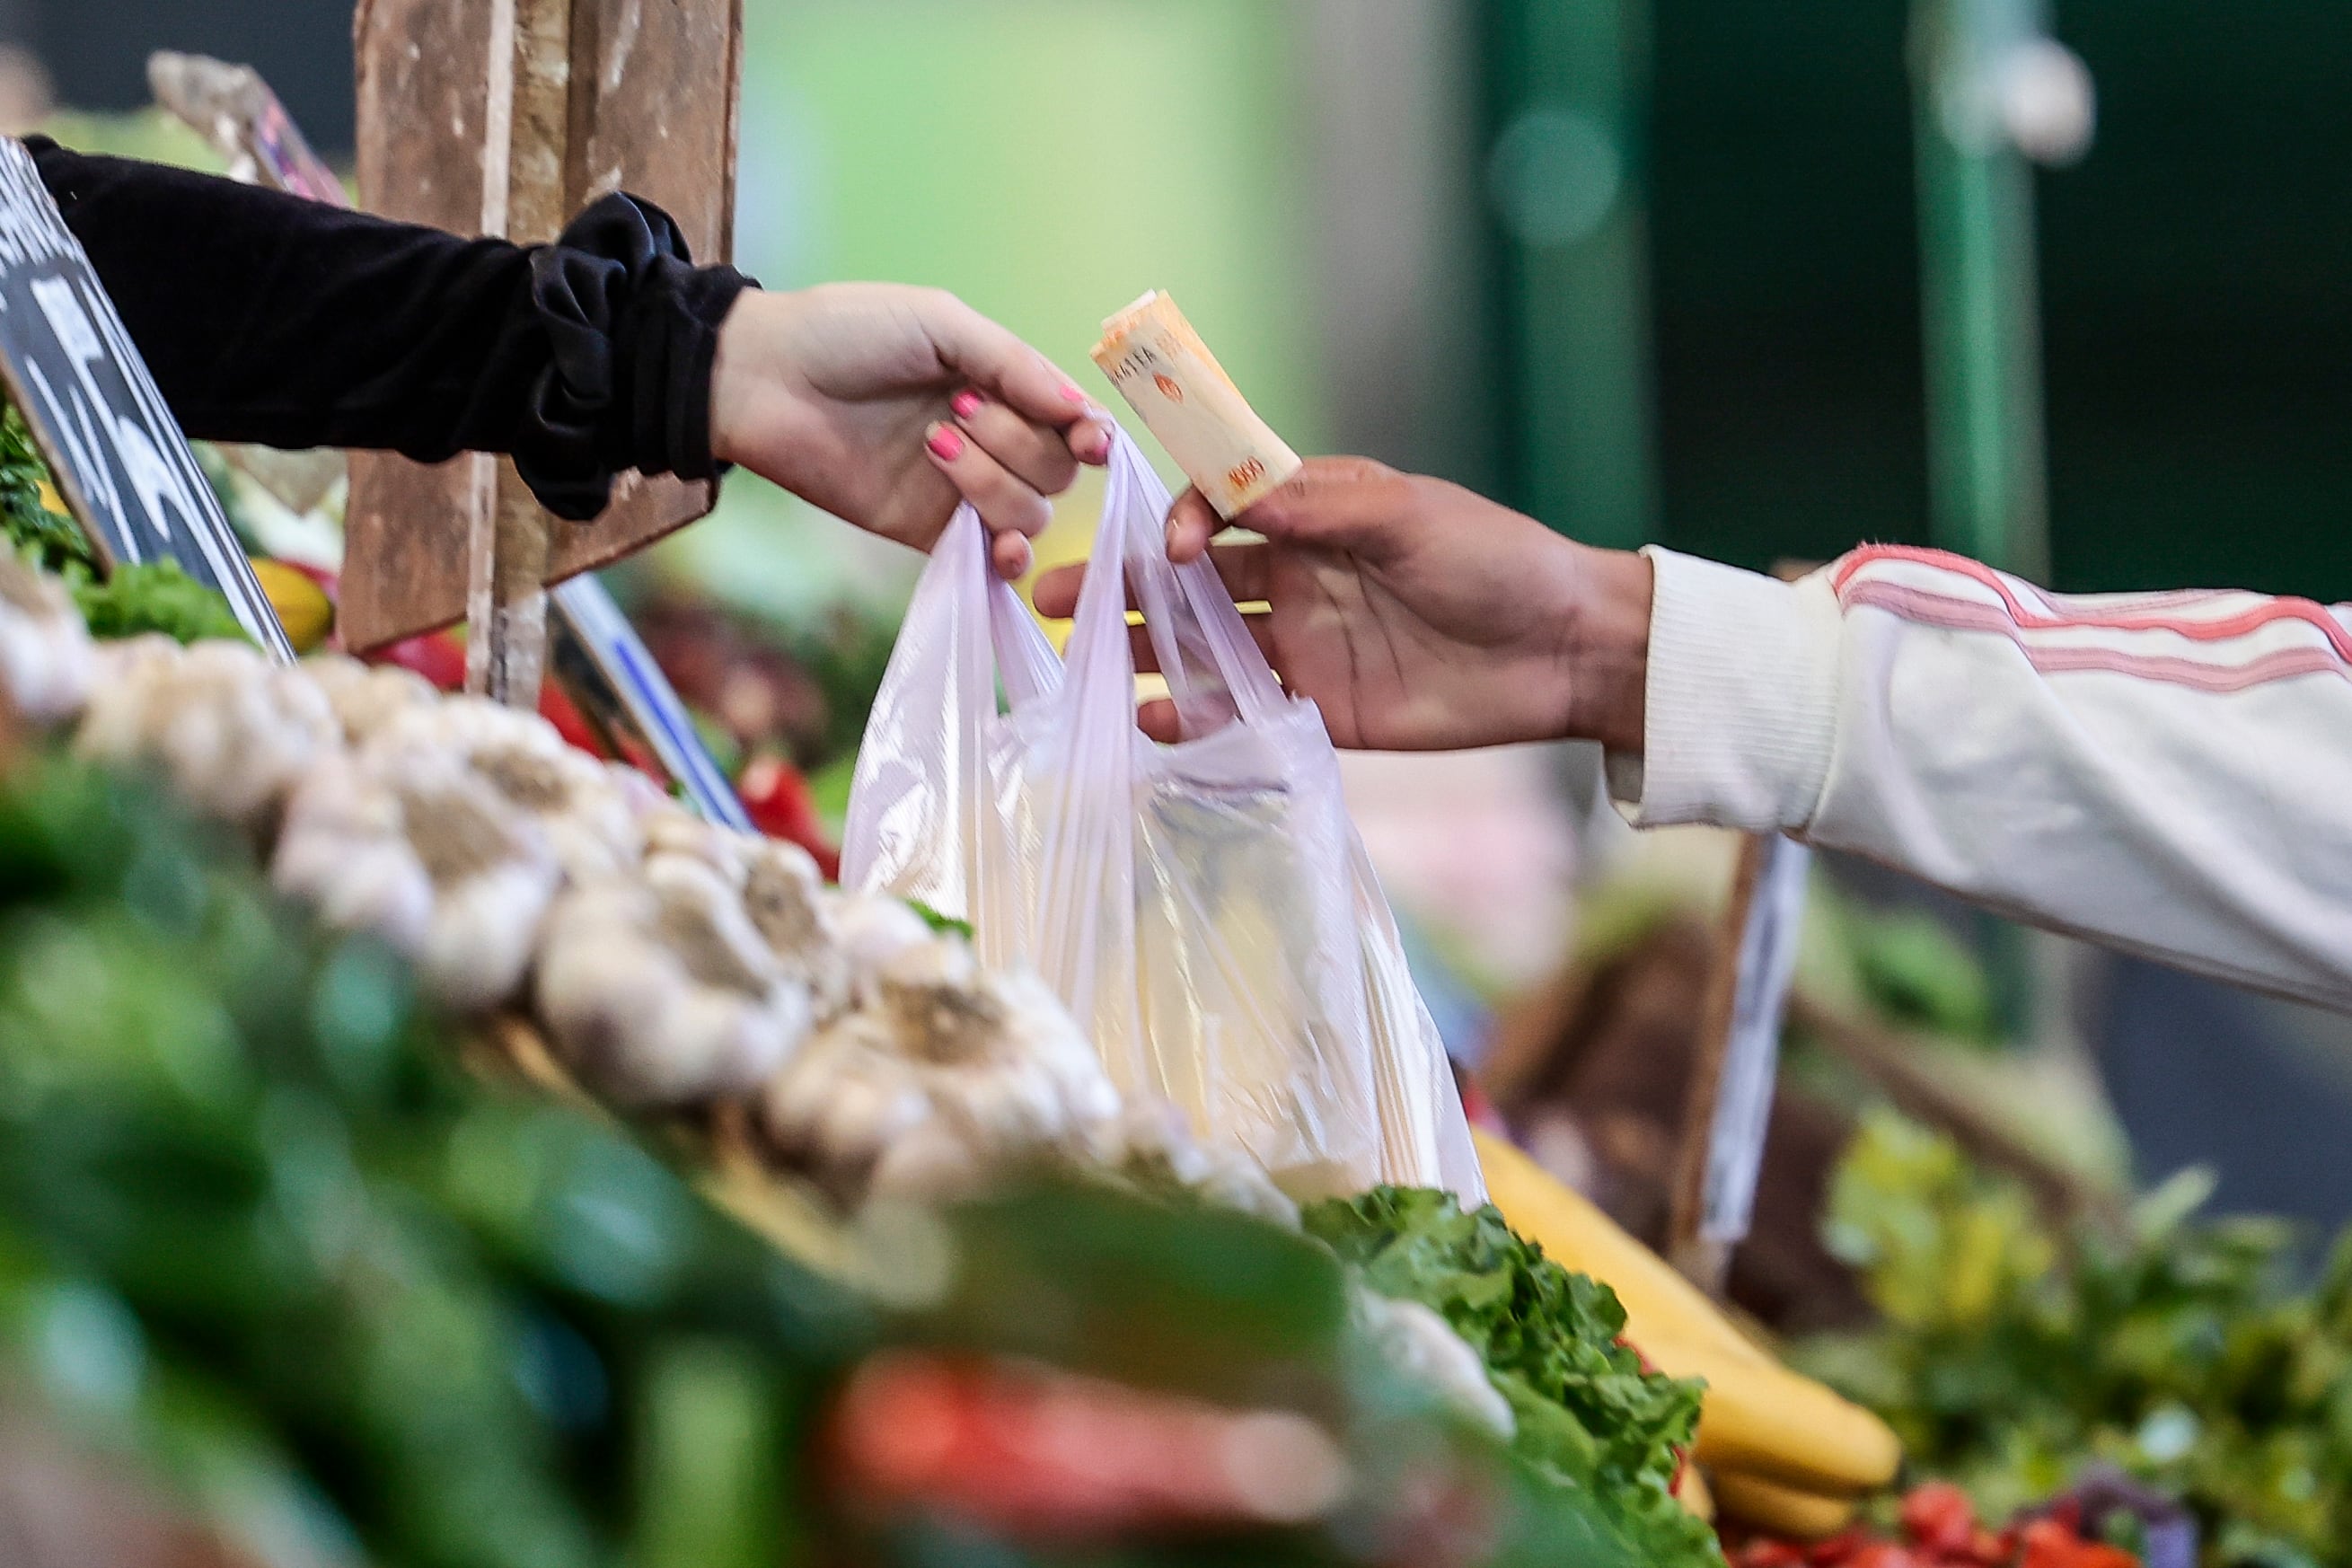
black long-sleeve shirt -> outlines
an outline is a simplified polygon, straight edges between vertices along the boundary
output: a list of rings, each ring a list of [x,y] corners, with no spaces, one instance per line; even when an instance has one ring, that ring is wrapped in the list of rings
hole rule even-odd
[[[433,462],[468,449],[510,453],[530,487],[555,514],[583,520],[601,511],[620,470],[710,477],[709,388],[719,325],[749,281],[730,267],[695,267],[674,221],[652,204],[617,194],[586,207],[551,245],[528,247],[385,220],[211,176],[121,159],[79,154],[40,137],[27,141],[46,185],[89,258],[172,410],[190,436],[295,448],[327,446],[388,449]]]

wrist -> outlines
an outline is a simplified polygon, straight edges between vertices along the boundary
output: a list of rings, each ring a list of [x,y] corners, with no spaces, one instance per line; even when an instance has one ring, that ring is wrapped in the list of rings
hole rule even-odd
[[[710,462],[739,463],[743,460],[743,415],[750,387],[743,374],[743,360],[750,356],[744,342],[761,309],[754,301],[768,298],[755,289],[743,289],[720,321],[710,354]]]
[[[1648,557],[1635,552],[1577,546],[1580,557],[1570,621],[1570,668],[1566,733],[1569,738],[1597,741],[1611,752],[1637,756],[1643,751],[1654,571]]]

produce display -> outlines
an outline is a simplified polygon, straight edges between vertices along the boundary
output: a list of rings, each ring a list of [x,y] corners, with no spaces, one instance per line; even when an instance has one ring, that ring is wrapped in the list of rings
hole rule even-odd
[[[491,1097],[450,1068],[488,1019],[525,1024],[564,1075],[689,1166],[730,1154],[808,1194],[854,1238],[916,1198],[981,1231],[950,1289],[877,1242],[855,1244],[856,1292],[808,1274],[809,1300],[746,1352],[762,1369],[730,1397],[820,1447],[729,1455],[727,1467],[844,1468],[839,1500],[1020,1531],[1161,1525],[1355,1534],[1469,1530],[1465,1560],[1583,1562],[1715,1560],[1708,1534],[1664,1489],[1696,1395],[1607,1345],[1622,1318],[1606,1289],[1507,1248],[1456,1263],[1575,1313],[1528,1331],[1557,1337],[1554,1370],[1491,1323],[1471,1342],[1441,1313],[1351,1279],[1251,1161],[1198,1141],[1166,1107],[1122,1103],[1065,1011],[1034,980],[979,966],[963,935],[913,907],[829,889],[802,850],[692,819],[633,772],[570,751],[545,720],[437,693],[414,673],[329,657],[279,668],[245,643],[145,636],[92,646],[57,582],[0,562],[0,632],[41,658],[10,663],[11,797],[32,822],[7,886],[35,931],[50,931],[60,898],[122,942],[16,942],[0,999],[44,1010],[7,1034],[37,1058],[14,1064],[70,1102],[16,1129],[134,1121],[134,1133],[88,1137],[84,1159],[23,1167],[118,1196],[78,1211],[65,1197],[23,1197],[62,1277],[96,1279],[128,1332],[185,1351],[187,1377],[212,1384],[278,1492],[330,1495],[331,1519],[394,1562],[586,1561],[649,1524],[599,1502],[626,1446],[607,1427],[586,1465],[553,1415],[487,1393],[437,1402],[427,1344],[458,1356],[548,1280],[467,1259],[538,1187],[500,1164],[575,1141],[632,1148],[575,1112]],[[1287,1491],[1202,1480],[1178,1502],[1142,1480],[1060,1523],[974,1505],[975,1470],[896,1468],[860,1439],[853,1388],[950,1400],[978,1434],[971,1464],[1001,1463],[1040,1399],[1183,1446],[1231,1426],[1307,1478]],[[657,1163],[613,1153],[651,1194],[642,1213],[559,1195],[617,1229],[613,1259],[574,1230],[572,1289],[595,1297],[597,1268],[618,1271],[602,1305],[719,1314],[749,1265],[677,1266],[675,1295],[646,1285],[643,1254],[740,1256],[748,1237],[715,1216],[678,1230],[670,1205],[696,1203]],[[304,1256],[205,1283],[232,1247],[185,1253],[183,1278],[157,1286],[94,1224],[152,1181],[186,1191],[151,1216],[163,1237],[257,1229],[246,1250],[292,1245]],[[116,1437],[221,1515],[211,1452],[158,1409],[120,1426]],[[155,937],[130,910],[158,853],[184,866],[166,893],[231,908]],[[383,1298],[344,1283],[397,1265],[367,1253],[379,1241],[397,1255],[429,1245],[486,1299],[433,1279]],[[123,1111],[112,1059],[168,1079],[190,1048],[232,1088],[166,1083]],[[857,1379],[833,1318],[875,1324],[852,1348],[933,1346],[877,1384]],[[299,999],[310,973],[358,966],[374,977],[373,997]],[[430,1440],[436,1417],[467,1421],[501,1464]],[[96,1002],[41,979],[58,952],[79,953]],[[262,1363],[282,1342],[316,1346],[315,1363],[291,1382]],[[419,1408],[345,1409],[404,1376]],[[68,670],[35,712],[16,670]],[[180,1139],[213,1140],[221,1166],[205,1181]],[[840,1396],[832,1426],[772,1413]],[[1005,1354],[1041,1360],[1076,1381],[998,1367]],[[436,1327],[391,1325],[414,1293]],[[376,1203],[423,1229],[370,1229]],[[1486,1246],[1510,1237],[1491,1210],[1475,1220]],[[492,1512],[514,1550],[474,1540]],[[763,1496],[742,1539],[773,1535]],[[1444,1199],[1397,1194],[1400,1216]],[[573,1543],[542,1560],[527,1539]],[[494,1486],[524,1504],[486,1510]],[[212,1094],[210,1120],[178,1100]]]
[[[1624,1306],[1627,1337],[1650,1362],[1675,1376],[1704,1379],[1707,1391],[1695,1436],[1694,1456],[1709,1469],[1720,1501],[1727,1480],[1735,1497],[1746,1482],[1771,1489],[1767,1493],[1808,1499],[1831,1530],[1850,1517],[1856,1500],[1892,1482],[1904,1456],[1896,1435],[1878,1416],[1784,1367],[1749,1339],[1701,1293],[1576,1193],[1552,1179],[1520,1151],[1483,1131],[1475,1134],[1491,1196],[1504,1219],[1564,1265],[1607,1281]]]
[[[866,1560],[929,1562],[942,1551],[1018,1563],[1059,1541],[1139,1537],[1118,1560],[1174,1563],[1240,1549],[1259,1562],[1383,1561],[1400,1543],[1464,1537],[1477,1559],[1554,1564],[1627,1563],[1588,1497],[1513,1466],[1480,1424],[1388,1365],[1328,1249],[1265,1219],[1112,1185],[1027,1187],[930,1219],[875,1217],[869,1250],[880,1284],[856,1291],[786,1258],[705,1205],[660,1162],[599,1117],[469,1075],[398,957],[376,939],[329,932],[273,896],[236,834],[194,819],[146,784],[39,745],[20,751],[0,788],[0,1385],[66,1436],[163,1480],[224,1536],[278,1563],[463,1564],[778,1563],[866,1537]],[[906,1401],[949,1402],[959,1440],[908,1455]],[[1150,1465],[1073,1466],[1072,1433],[1119,1434]]]
[[[877,1561],[1109,1550],[1139,1563],[1245,1542],[1250,1560],[2037,1568],[2352,1568],[2352,1247],[2305,1286],[2284,1227],[2197,1219],[2193,1181],[2151,1194],[2124,1229],[2053,1234],[2025,1194],[1905,1123],[1873,1121],[1839,1174],[1830,1239],[1865,1285],[1879,1326],[1802,1345],[1797,1372],[1588,1202],[1498,1137],[1477,1135],[1492,1207],[1396,1186],[1298,1208],[1253,1161],[1113,1087],[1086,1034],[1034,976],[987,968],[954,921],[834,886],[805,780],[773,751],[752,763],[769,837],[693,817],[556,702],[537,716],[450,694],[463,649],[430,637],[371,665],[327,652],[283,668],[244,641],[222,600],[166,564],[99,574],[13,418],[0,444],[0,1403],[159,1479],[227,1540],[279,1542],[278,1563],[497,1563],[772,1562],[856,1545]],[[272,565],[264,584],[305,647],[331,639],[331,577]],[[778,1258],[814,1215],[824,1247]],[[746,1182],[794,1205],[782,1229]]]
[[[1841,1173],[1831,1215],[1831,1240],[1858,1266],[1883,1322],[1877,1330],[1804,1347],[1806,1364],[1886,1415],[1921,1468],[1963,1485],[1991,1518],[2070,1487],[2085,1466],[2101,1463],[2188,1505],[2210,1564],[2352,1564],[2352,1237],[2339,1242],[2315,1277],[2293,1227],[2266,1218],[2200,1218],[2208,1182],[2189,1172],[2143,1198],[2119,1229],[2090,1224],[2066,1234],[2049,1227],[2018,1184],[1978,1172],[1948,1141],[1889,1117],[1872,1121]]]
[[[2153,1542],[2145,1519],[2098,1493],[2073,1494],[1996,1531],[1980,1521],[1967,1493],[1948,1482],[1928,1482],[1913,1489],[1901,1501],[1895,1526],[1885,1531],[1855,1527],[1801,1542],[1751,1536],[1730,1552],[1731,1568],[2137,1568],[2144,1560],[2150,1568],[2187,1568],[2192,1558],[2186,1551],[2168,1552],[2160,1530]],[[2132,1542],[2135,1551],[2110,1540],[2107,1532]]]

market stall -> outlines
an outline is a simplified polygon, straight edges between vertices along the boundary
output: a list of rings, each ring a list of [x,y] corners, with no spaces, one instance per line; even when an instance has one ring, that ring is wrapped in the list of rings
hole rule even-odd
[[[724,718],[730,683],[773,657],[679,609],[642,642],[604,600],[560,610],[580,653],[541,696],[529,639],[548,553],[502,480],[467,489],[471,628],[364,661],[327,646],[331,589],[382,605],[383,562],[361,550],[329,582],[249,559],[61,226],[18,175],[5,284],[43,300],[68,279],[85,330],[0,332],[16,403],[0,455],[0,1509],[42,1467],[136,1499],[197,1562],[451,1563],[1057,1561],[2054,1568],[2344,1561],[2350,1266],[2299,1285],[2276,1229],[2200,1220],[2192,1184],[2110,1205],[1887,1061],[1884,1030],[1797,994],[1796,1016],[1940,1132],[1874,1112],[1836,1160],[1826,1241],[1865,1309],[1832,1335],[1783,1338],[1718,1300],[1754,1201],[1794,935],[1771,933],[1771,850],[1755,850],[1727,930],[1681,973],[1706,1091],[1677,1106],[1659,1177],[1679,1272],[1497,1131],[1480,1129],[1471,1182],[1375,1180],[1340,1161],[1280,1163],[1220,1117],[1220,1100],[1141,1093],[1062,979],[1009,961],[975,889],[953,910],[839,879],[803,801],[744,815],[648,647],[736,734],[773,735],[788,683],[768,663],[761,717]],[[100,1538],[82,1521],[0,1512],[34,1563],[127,1561],[158,1536]],[[42,356],[73,350],[114,444],[78,447]],[[1246,494],[1269,470],[1221,457],[1204,470]],[[1110,506],[1148,502],[1136,458]],[[1378,892],[1347,917],[1381,938]]]

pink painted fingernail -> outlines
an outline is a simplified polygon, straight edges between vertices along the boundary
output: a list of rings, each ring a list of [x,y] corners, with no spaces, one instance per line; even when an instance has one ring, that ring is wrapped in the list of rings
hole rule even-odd
[[[957,394],[951,400],[950,405],[952,411],[959,418],[969,419],[982,406],[983,400],[978,393],[969,388]]]
[[[1087,401],[1086,394],[1074,384],[1065,383],[1059,387],[1059,394],[1064,400],[1075,404],[1083,405]]]
[[[962,454],[965,443],[961,434],[946,424],[934,424],[930,429],[926,443],[929,450],[942,461],[952,461]]]
[[[1085,449],[1081,455],[1083,460],[1097,463],[1106,461],[1111,449],[1111,440],[1108,431],[1097,427],[1085,440]]]

